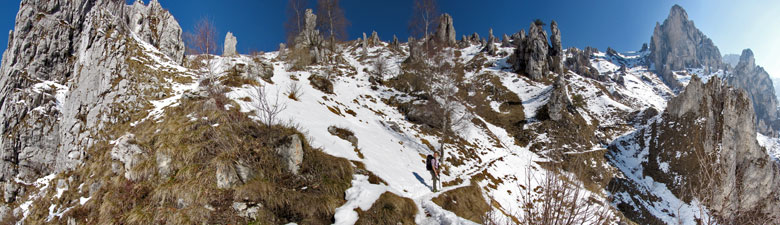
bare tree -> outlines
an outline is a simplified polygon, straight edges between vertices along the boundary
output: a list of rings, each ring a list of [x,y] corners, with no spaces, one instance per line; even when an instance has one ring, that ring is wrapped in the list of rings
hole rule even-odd
[[[427,58],[426,63],[429,67],[429,81],[430,87],[429,94],[433,97],[432,100],[438,102],[439,108],[435,114],[438,115],[437,122],[440,127],[444,139],[454,139],[458,132],[464,129],[471,115],[469,111],[461,105],[461,100],[457,97],[458,89],[458,74],[454,72],[454,64],[452,58],[454,54],[451,49],[434,55],[433,57]],[[445,151],[444,140],[440,144],[440,162],[444,162]]]
[[[374,68],[373,72],[371,74],[373,78],[373,79],[372,83],[376,81],[380,81],[381,82],[389,71],[389,63],[388,63],[386,58],[385,58],[381,56],[375,60],[373,64]]]
[[[414,0],[413,12],[411,20],[409,22],[409,30],[412,35],[418,37],[422,36],[422,40],[427,40],[428,37],[431,30],[436,25],[439,14],[438,7],[436,0]]]
[[[585,191],[585,188],[580,186],[578,180],[574,173],[558,172],[556,168],[540,173],[535,171],[531,171],[531,165],[526,168],[526,178],[518,183],[521,193],[519,193],[520,207],[519,214],[514,216],[519,220],[519,224],[542,225],[596,224],[605,224],[617,220],[611,214],[609,209],[610,205],[593,197]]]
[[[288,3],[286,12],[287,20],[284,25],[285,28],[287,45],[294,48],[294,38],[303,30],[304,24],[304,17],[307,0],[288,0]]]
[[[206,58],[206,64],[209,80],[209,84],[213,83],[214,73],[211,63],[212,59],[212,55],[216,54],[218,47],[216,40],[217,36],[216,28],[214,24],[210,19],[203,17],[196,23],[192,32],[185,33],[185,40],[187,43],[189,54],[204,54]]]
[[[280,101],[280,97],[278,88],[275,94],[274,99],[270,99],[269,93],[266,91],[265,86],[255,86],[250,90],[249,94],[252,99],[253,97],[252,105],[257,111],[258,116],[262,122],[269,128],[277,123],[278,118],[277,117],[280,113],[286,109],[287,105]]]
[[[346,18],[342,9],[339,4],[339,0],[317,0],[317,8],[318,12],[317,23],[318,28],[324,36],[326,38],[330,40],[330,46],[332,51],[335,41],[340,41],[346,38],[346,28],[350,23]]]

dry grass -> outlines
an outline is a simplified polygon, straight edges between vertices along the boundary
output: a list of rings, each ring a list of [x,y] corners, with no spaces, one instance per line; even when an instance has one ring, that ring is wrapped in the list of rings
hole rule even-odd
[[[280,126],[267,127],[248,118],[235,107],[225,111],[221,104],[231,102],[226,99],[209,98],[198,100],[184,100],[180,106],[166,110],[164,120],[144,122],[128,131],[136,134],[136,142],[145,152],[146,157],[134,168],[128,168],[142,177],[133,182],[111,172],[110,150],[114,146],[105,141],[99,141],[88,151],[91,156],[84,165],[72,171],[73,184],[60,200],[67,204],[75,202],[74,207],[58,221],[65,223],[67,218],[72,218],[81,223],[116,224],[157,224],[162,223],[185,224],[199,223],[218,224],[245,224],[251,222],[262,224],[276,224],[294,222],[305,224],[332,224],[334,209],[345,202],[344,191],[351,186],[353,168],[347,160],[331,156],[308,146],[304,140],[304,158],[298,175],[291,174],[273,149],[286,141],[285,137],[299,132],[291,128]],[[247,166],[254,175],[226,189],[219,189],[216,185],[216,171],[218,167],[232,168],[239,164]],[[251,221],[239,216],[232,206],[233,201],[250,202],[262,205],[257,221]],[[164,177],[157,168],[156,157],[159,153],[171,157],[171,173]],[[44,221],[47,213],[43,212],[30,215],[30,221]],[[47,211],[47,205],[56,203],[37,203],[34,208]],[[84,206],[78,204],[78,198],[92,196]],[[88,192],[92,184],[100,185],[93,194]],[[84,184],[84,189],[80,193],[75,187]],[[204,103],[211,99],[216,99],[217,104]],[[193,120],[188,115],[198,119]]]
[[[366,211],[358,210],[359,218],[356,224],[362,225],[364,224],[369,225],[390,224],[394,225],[399,224],[410,225],[415,224],[414,217],[417,213],[417,208],[415,204],[411,199],[402,197],[399,196],[390,192],[384,192],[374,203],[370,209]]]
[[[442,193],[437,197],[433,199],[433,202],[463,218],[476,222],[481,222],[483,217],[491,208],[487,203],[483,196],[481,188],[473,181],[471,185],[462,187]]]
[[[227,71],[227,75],[220,77],[220,83],[228,87],[240,87],[244,85],[259,86],[260,84],[254,79],[247,78],[241,75],[236,67],[233,67]]]

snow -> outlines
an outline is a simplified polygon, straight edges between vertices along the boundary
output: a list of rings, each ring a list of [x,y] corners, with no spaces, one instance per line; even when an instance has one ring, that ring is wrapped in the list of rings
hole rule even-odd
[[[759,145],[765,148],[768,155],[773,158],[776,162],[780,162],[780,138],[774,138],[767,136],[764,135],[760,133],[757,133],[756,136]]]
[[[641,196],[633,196],[626,192],[613,192],[609,194],[614,198],[613,202],[619,202],[628,204],[637,209],[640,205],[647,210],[651,214],[665,223],[670,224],[696,224],[696,218],[707,217],[709,212],[701,206],[695,200],[690,203],[685,202],[674,195],[665,184],[655,181],[650,177],[644,175],[642,163],[648,160],[649,151],[647,147],[642,148],[642,146],[648,146],[651,138],[645,133],[644,139],[636,139],[635,135],[643,134],[639,132],[630,132],[625,135],[617,139],[612,143],[618,149],[609,153],[607,157],[611,164],[618,168],[637,190],[645,195],[655,196],[657,198],[645,199],[641,199]],[[669,163],[659,163],[660,169],[666,172],[669,170]],[[634,140],[645,140],[644,145],[641,145]],[[647,128],[646,125],[637,129]],[[656,117],[652,120],[657,120],[661,117]]]
[[[369,210],[373,204],[380,196],[382,194],[388,190],[386,186],[382,185],[370,184],[367,176],[356,174],[352,182],[352,187],[346,190],[346,197],[347,203],[336,209],[334,217],[336,225],[345,225],[354,224],[358,219],[358,213],[354,210],[359,207],[361,211],[365,211]]]
[[[56,100],[56,108],[60,111],[62,111],[62,105],[69,92],[69,88],[67,86],[51,81],[45,80],[38,83],[32,85],[32,91],[36,93],[42,93],[54,90],[54,96]]]

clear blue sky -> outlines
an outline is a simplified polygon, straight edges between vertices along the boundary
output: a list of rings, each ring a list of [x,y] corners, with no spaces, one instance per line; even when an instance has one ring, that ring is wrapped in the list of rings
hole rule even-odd
[[[579,47],[592,46],[604,51],[608,46],[622,52],[636,50],[649,40],[656,22],[663,22],[673,4],[679,4],[685,8],[697,27],[713,40],[723,53],[740,53],[743,48],[752,48],[756,55],[757,63],[765,67],[774,76],[780,76],[780,65],[775,65],[780,56],[780,10],[780,1],[770,0],[746,1],[716,0],[664,0],[650,1],[600,0],[592,1],[570,0],[532,1],[516,0],[475,1],[471,0],[439,0],[440,11],[450,13],[453,17],[458,39],[464,34],[478,33],[486,37],[488,29],[492,27],[496,36],[513,33],[527,28],[532,20],[538,18],[548,23],[553,19],[557,21],[561,30],[564,47]],[[163,7],[171,11],[185,31],[192,29],[194,22],[203,17],[211,18],[218,28],[219,36],[223,37],[228,30],[238,37],[238,49],[242,54],[253,50],[270,51],[278,49],[278,43],[283,42],[286,0],[159,0]],[[408,35],[407,26],[412,10],[412,0],[375,1],[355,0],[342,0],[341,4],[351,25],[348,29],[350,39],[361,37],[363,32],[377,31],[382,40],[391,40],[394,33],[404,42]],[[12,30],[19,1],[8,0],[0,10],[0,30]],[[3,32],[0,36],[0,43],[7,43],[7,35]],[[310,0],[310,6],[314,8],[315,0]],[[7,45],[1,44],[0,50],[4,50]]]

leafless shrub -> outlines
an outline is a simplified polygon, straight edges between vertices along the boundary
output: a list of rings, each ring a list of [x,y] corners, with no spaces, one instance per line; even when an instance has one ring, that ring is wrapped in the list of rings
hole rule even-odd
[[[256,100],[252,102],[254,108],[256,108],[258,116],[262,122],[268,127],[270,127],[276,124],[278,119],[277,117],[280,113],[286,109],[287,105],[284,103],[280,102],[280,98],[278,90],[273,97],[275,99],[269,99],[269,93],[266,91],[265,86],[254,86],[250,92],[250,97]]]
[[[521,205],[520,212],[516,217],[520,224],[568,225],[569,224],[604,224],[614,219],[611,215],[608,204],[597,199],[589,195],[583,188],[578,186],[576,176],[572,173],[558,173],[552,170],[546,171],[540,176],[535,176],[540,173],[534,173],[529,166],[526,170],[526,179],[519,185],[521,192],[519,197]]]
[[[373,62],[374,69],[371,74],[373,78],[375,81],[379,81],[381,82],[389,71],[389,64],[386,58],[380,56]]]
[[[303,93],[301,89],[301,87],[297,81],[293,81],[288,84],[287,94],[288,98],[292,99],[293,100],[298,101],[300,97]]]

